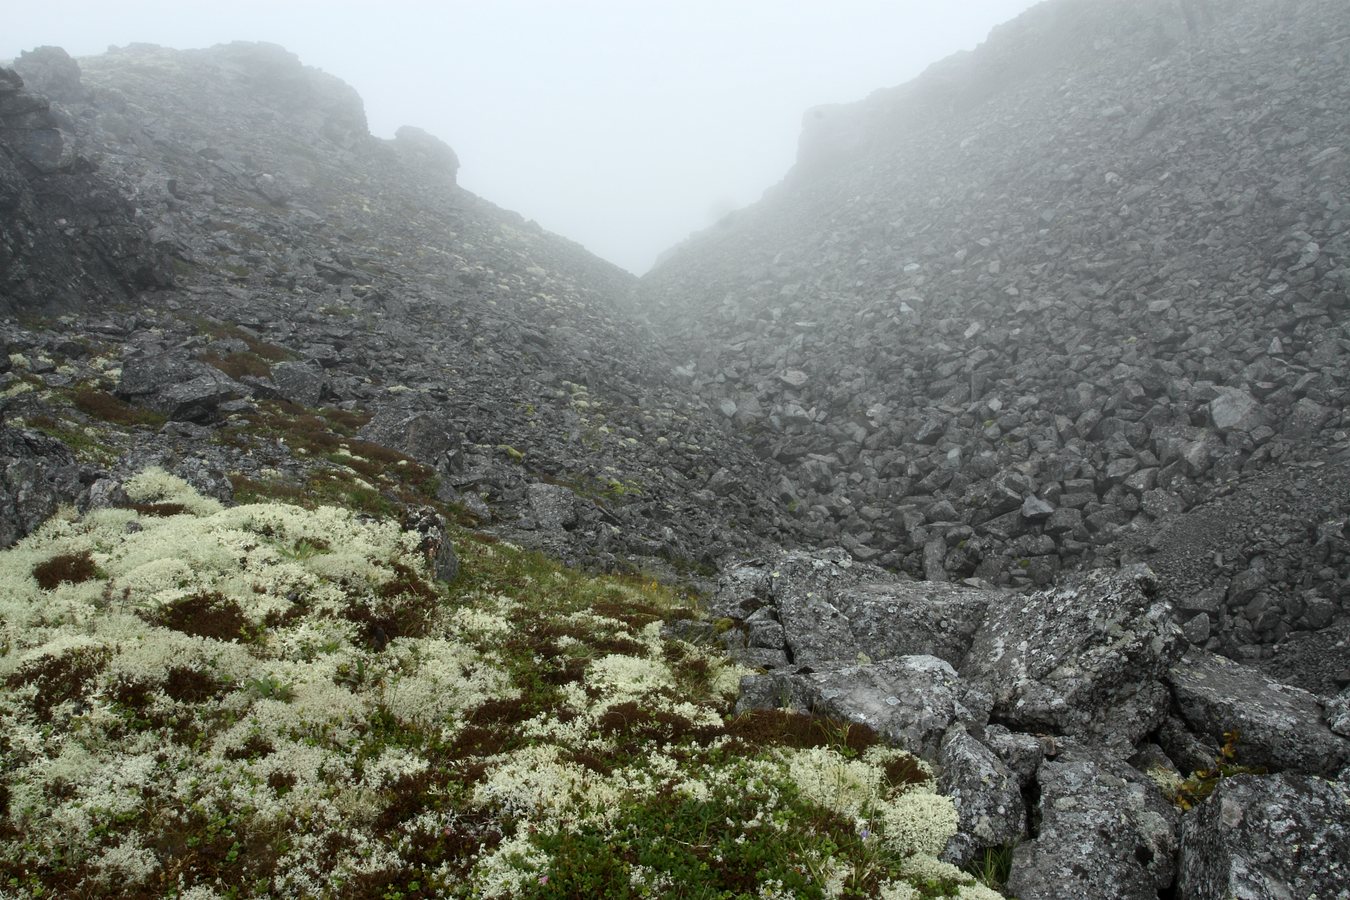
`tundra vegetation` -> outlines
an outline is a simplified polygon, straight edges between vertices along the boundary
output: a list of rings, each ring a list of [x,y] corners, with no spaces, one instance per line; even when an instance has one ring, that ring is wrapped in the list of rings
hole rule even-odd
[[[665,625],[700,615],[696,599],[647,580],[588,576],[487,536],[453,532],[463,568],[453,585],[436,580],[414,532],[334,505],[310,509],[276,501],[226,507],[153,468],[127,481],[128,506],[60,514],[0,557],[0,884],[7,896],[178,896],[564,897],[591,896],[987,898],[999,895],[937,858],[958,825],[926,764],[862,727],[783,710],[731,715],[742,671],[712,646],[675,639]]]

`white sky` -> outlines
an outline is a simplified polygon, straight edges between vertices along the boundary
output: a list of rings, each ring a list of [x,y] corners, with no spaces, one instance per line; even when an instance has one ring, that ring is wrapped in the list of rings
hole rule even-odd
[[[363,97],[372,132],[387,138],[402,124],[418,125],[448,142],[461,157],[460,184],[588,247],[591,251],[639,274],[659,253],[733,209],[753,202],[793,164],[802,114],[812,105],[858,100],[877,89],[903,83],[940,58],[980,43],[991,28],[1033,5],[1034,0],[494,0],[433,2],[325,0],[47,0],[4,15],[0,60],[41,44],[59,44],[78,57],[137,40],[186,49],[234,40],[265,40],[284,45],[303,60],[352,84]]]

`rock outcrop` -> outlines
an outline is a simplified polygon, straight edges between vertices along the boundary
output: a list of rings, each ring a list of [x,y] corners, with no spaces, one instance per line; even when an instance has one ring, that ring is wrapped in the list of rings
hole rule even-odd
[[[0,69],[0,313],[51,311],[123,301],[141,291],[166,286],[170,279],[165,258],[154,246],[138,214],[80,150],[77,124],[70,115],[43,95],[26,89],[23,78],[14,69]],[[20,66],[54,89],[64,101],[80,97],[79,65],[56,48],[44,48],[19,60]]]

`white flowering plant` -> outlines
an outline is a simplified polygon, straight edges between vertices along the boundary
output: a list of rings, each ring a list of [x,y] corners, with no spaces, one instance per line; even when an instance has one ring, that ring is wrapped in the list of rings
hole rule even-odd
[[[257,502],[228,508],[154,469],[126,483],[130,507],[61,514],[0,557],[0,892],[6,896],[325,897],[887,897],[992,896],[968,875],[935,859],[957,828],[955,812],[922,762],[864,729],[783,710],[730,715],[742,672],[710,644],[676,640],[664,626],[697,615],[688,596],[648,580],[587,576],[483,535],[456,533],[463,570],[454,585],[436,581],[414,535],[340,508]]]

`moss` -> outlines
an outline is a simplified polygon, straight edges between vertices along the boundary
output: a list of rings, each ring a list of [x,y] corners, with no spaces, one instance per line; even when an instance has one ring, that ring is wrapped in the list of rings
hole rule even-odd
[[[88,415],[115,424],[132,427],[136,426],[157,427],[165,422],[166,418],[158,413],[133,407],[117,397],[107,392],[93,387],[86,386],[74,389],[70,395],[71,402],[78,409]]]
[[[251,352],[236,352],[224,354],[203,353],[199,359],[235,379],[249,377],[270,379],[272,374],[271,367],[265,359]]]
[[[32,576],[43,590],[52,590],[62,583],[78,584],[95,579],[101,575],[88,550],[81,552],[57,555],[34,566],[32,570]]]

